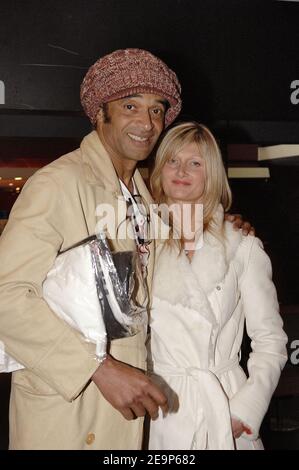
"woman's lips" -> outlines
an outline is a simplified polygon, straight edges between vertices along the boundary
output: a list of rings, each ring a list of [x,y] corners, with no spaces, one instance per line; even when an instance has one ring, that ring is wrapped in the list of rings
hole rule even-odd
[[[172,182],[177,185],[181,185],[186,186],[192,184],[186,181],[180,180],[173,180]]]

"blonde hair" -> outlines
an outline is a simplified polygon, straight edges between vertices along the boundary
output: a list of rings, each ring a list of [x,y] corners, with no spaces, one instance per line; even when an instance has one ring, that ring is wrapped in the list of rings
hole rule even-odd
[[[161,173],[165,164],[171,157],[179,152],[185,146],[195,142],[198,146],[200,154],[205,163],[205,184],[202,198],[203,208],[203,222],[204,230],[213,231],[213,217],[220,203],[226,212],[230,208],[232,199],[231,192],[222,159],[221,152],[213,135],[209,129],[200,123],[194,122],[184,122],[176,125],[169,130],[164,136],[159,146],[156,156],[154,169],[150,181],[152,193],[156,203],[166,203],[167,199],[162,186]]]

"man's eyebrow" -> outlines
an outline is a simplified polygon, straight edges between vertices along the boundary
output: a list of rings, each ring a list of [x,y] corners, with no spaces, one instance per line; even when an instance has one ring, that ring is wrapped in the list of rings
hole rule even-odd
[[[154,100],[158,103],[162,104],[165,107],[166,111],[169,107],[170,106],[169,103],[166,99],[163,99],[159,100]],[[121,99],[124,100],[125,100],[129,98],[140,98],[143,96],[140,94],[131,94],[133,95],[129,95]]]
[[[161,100],[157,100],[159,104],[160,103],[165,107],[166,111],[169,107],[170,106],[168,101],[165,99]]]

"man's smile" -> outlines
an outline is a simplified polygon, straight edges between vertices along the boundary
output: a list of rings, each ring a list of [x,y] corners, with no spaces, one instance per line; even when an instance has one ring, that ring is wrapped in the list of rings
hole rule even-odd
[[[142,137],[135,134],[130,133],[126,134],[133,140],[139,142],[149,142],[149,137]]]

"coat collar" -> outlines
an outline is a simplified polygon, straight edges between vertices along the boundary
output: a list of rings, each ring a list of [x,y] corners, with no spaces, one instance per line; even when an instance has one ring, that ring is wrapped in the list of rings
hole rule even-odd
[[[93,131],[82,140],[80,148],[83,164],[83,169],[86,181],[93,186],[96,192],[99,186],[107,192],[105,196],[105,202],[112,203],[116,214],[116,220],[118,220],[118,211],[122,204],[126,204],[120,186],[119,180],[109,155],[102,143],[96,131]],[[133,176],[136,187],[138,192],[142,197],[146,204],[146,210],[148,210],[153,201],[151,196],[138,169],[136,169]],[[133,236],[122,238],[113,233],[109,237],[114,240],[114,249],[123,250],[135,250],[136,246]],[[129,219],[125,221],[125,233],[131,233],[131,223]],[[149,257],[150,273],[153,269],[153,254]],[[152,252],[152,247],[150,244],[150,249]]]
[[[80,146],[86,179],[89,183],[101,186],[111,192],[117,192],[121,194],[117,176],[111,160],[98,135],[95,130],[83,138]]]
[[[113,193],[117,197],[122,197],[122,193],[117,175],[110,157],[100,139],[96,131],[94,130],[83,139],[80,146],[84,166],[84,170],[86,178],[89,183],[101,186],[108,191]],[[153,202],[150,194],[138,169],[136,169],[133,176],[138,191],[149,205]]]
[[[195,253],[190,266],[203,290],[208,294],[222,281],[227,273],[230,263],[234,257],[238,247],[243,240],[243,236],[240,230],[237,231],[233,229],[232,223],[224,221],[224,212],[222,206],[219,205],[214,217],[214,224],[215,230],[220,233],[223,226],[223,237],[218,238],[210,232],[206,231],[203,237],[203,246]]]
[[[231,223],[227,222],[223,223],[224,213],[220,205],[214,217],[215,229],[220,230],[224,225],[224,237],[219,239],[209,232],[205,232],[203,246],[194,254],[191,264],[183,252],[180,255],[178,249],[169,247],[162,242],[158,243],[157,252],[157,257],[154,281],[154,296],[166,301],[171,304],[175,305],[180,304],[198,311],[202,318],[215,327],[218,324],[209,302],[208,297],[209,293],[224,279],[228,271],[230,262],[234,257],[238,247],[242,241],[242,234],[238,231],[234,230]]]
[[[224,221],[224,211],[220,204],[214,216],[214,227],[216,231],[223,234],[219,239],[211,232],[206,231],[203,236],[203,245],[195,252],[191,263],[183,253],[177,258],[178,262],[178,266],[185,276],[189,272],[194,279],[195,283],[198,283],[207,295],[216,287],[218,283],[222,282],[228,271],[230,263],[233,259],[239,246],[244,238],[240,230],[234,231],[232,223]],[[165,256],[163,248],[163,241],[158,241],[160,255],[163,257]],[[163,230],[167,233],[168,226],[160,220],[160,224]],[[174,255],[177,257],[179,253],[178,249],[174,248]]]
[[[214,222],[215,230],[220,231],[223,226],[224,230],[224,237],[219,239],[209,232],[204,232],[203,245],[194,255],[191,264],[184,253],[179,253],[178,249],[169,247],[161,241],[157,247],[157,255],[156,259],[153,295],[173,305],[183,305],[187,313],[188,308],[194,309],[200,314],[201,318],[208,322],[213,328],[217,328],[217,321],[209,301],[208,296],[213,289],[224,279],[228,271],[230,263],[234,257],[239,246],[243,238],[241,232],[234,230],[231,223],[227,222],[223,223],[224,213],[222,206],[219,206],[214,217]],[[162,226],[166,225],[161,221]]]

